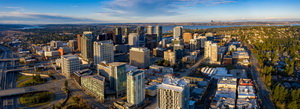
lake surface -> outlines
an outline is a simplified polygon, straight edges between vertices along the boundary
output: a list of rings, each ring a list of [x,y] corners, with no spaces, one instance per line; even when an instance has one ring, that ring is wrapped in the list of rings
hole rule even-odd
[[[20,29],[32,29],[43,28],[45,27],[35,26],[29,26],[31,27],[27,27],[19,28]]]

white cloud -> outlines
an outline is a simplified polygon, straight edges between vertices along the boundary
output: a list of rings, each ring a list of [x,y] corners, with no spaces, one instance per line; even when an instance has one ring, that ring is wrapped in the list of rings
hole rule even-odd
[[[22,23],[99,23],[104,21],[102,21],[93,19],[83,18],[67,16],[62,15],[58,14],[48,13],[38,13],[20,12],[0,12],[0,21],[11,22],[11,23],[15,22]]]

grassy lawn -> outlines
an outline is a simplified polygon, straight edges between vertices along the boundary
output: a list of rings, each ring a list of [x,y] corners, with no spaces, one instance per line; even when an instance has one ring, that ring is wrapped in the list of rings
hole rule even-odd
[[[25,106],[28,107],[35,107],[39,106],[46,105],[52,101],[54,100],[55,96],[52,92],[38,92],[40,93],[28,94],[22,95],[20,98],[20,103]]]
[[[18,75],[18,77],[17,82],[25,79],[32,78],[32,76],[30,76],[20,75],[22,74]]]
[[[91,109],[82,98],[75,96],[71,97],[67,100],[67,101],[64,107],[64,108],[71,109],[75,108],[76,109]]]
[[[33,78],[19,83],[18,82],[17,87],[23,87],[35,85],[42,84],[46,82],[46,79],[41,78],[38,74],[37,76],[29,76]]]
[[[17,83],[17,87],[23,87],[35,85],[42,84],[46,82],[47,81],[44,81],[38,82],[32,79],[30,79],[25,81],[24,81],[18,84]]]

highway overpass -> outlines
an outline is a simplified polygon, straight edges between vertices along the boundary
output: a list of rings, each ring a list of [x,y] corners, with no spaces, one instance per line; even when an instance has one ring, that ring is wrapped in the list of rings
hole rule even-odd
[[[49,91],[49,89],[59,88],[63,86],[65,80],[63,79],[64,80],[60,80],[53,82],[48,82],[44,84],[37,85],[25,87],[20,88],[16,88],[8,89],[0,90],[0,97],[4,97],[11,96],[19,95],[28,93],[37,92],[45,91]]]

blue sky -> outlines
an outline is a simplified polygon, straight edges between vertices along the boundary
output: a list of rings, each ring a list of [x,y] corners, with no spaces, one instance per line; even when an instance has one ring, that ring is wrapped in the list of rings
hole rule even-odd
[[[219,21],[300,21],[300,0],[0,0],[0,23],[25,24],[59,24],[82,23],[140,23],[163,22],[209,22],[210,20]]]

